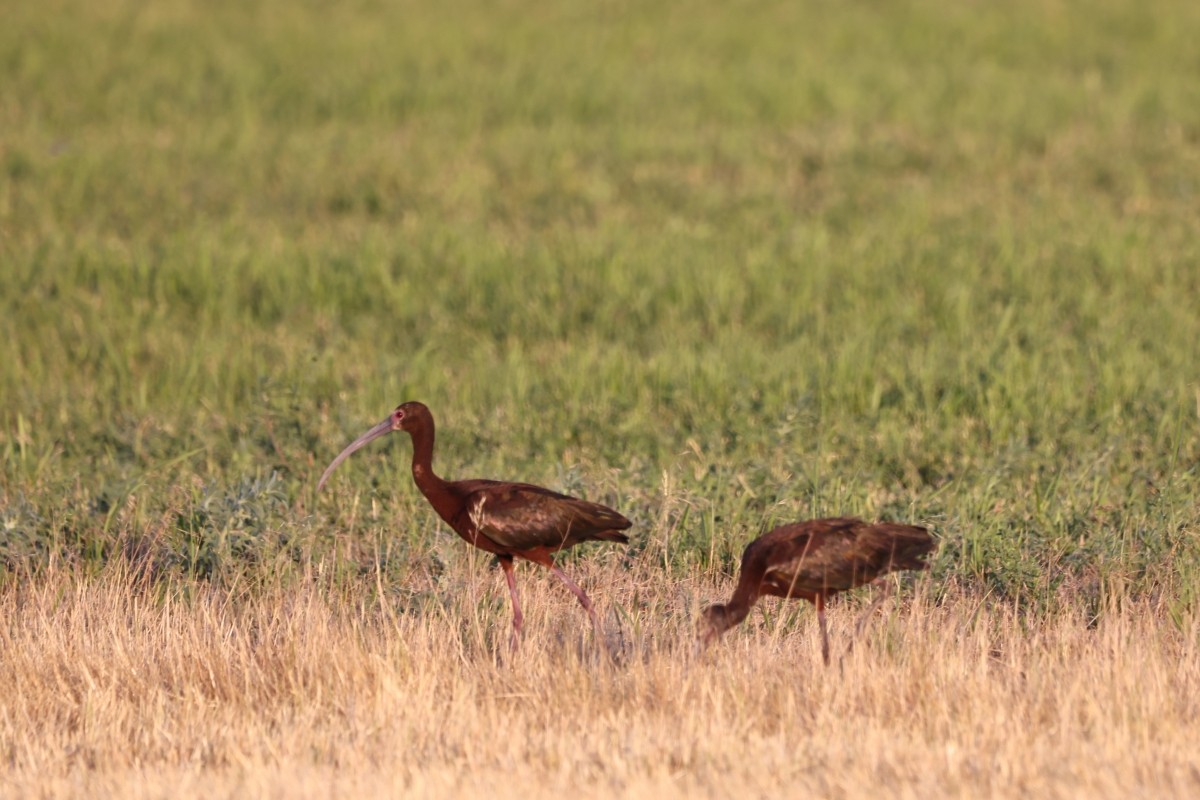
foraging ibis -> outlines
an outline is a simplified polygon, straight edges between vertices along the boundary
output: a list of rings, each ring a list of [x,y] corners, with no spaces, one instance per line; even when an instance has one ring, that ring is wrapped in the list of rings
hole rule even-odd
[[[763,595],[810,600],[816,606],[821,634],[823,661],[829,664],[829,646],[825,615],[825,601],[833,595],[866,584],[887,573],[900,570],[924,570],[928,566],[923,559],[936,548],[936,541],[925,528],[893,523],[868,523],[852,517],[808,521],[781,526],[751,542],[743,553],[739,579],[730,603],[710,606],[702,612],[699,629],[699,643],[707,647],[727,630],[744,620],[753,604]]]

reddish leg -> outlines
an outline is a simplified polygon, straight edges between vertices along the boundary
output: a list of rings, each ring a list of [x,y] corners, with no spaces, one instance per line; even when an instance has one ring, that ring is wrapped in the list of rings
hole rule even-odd
[[[518,597],[515,579],[513,560],[511,556],[499,556],[499,562],[504,571],[512,602],[514,614],[513,619],[513,629],[511,645],[514,651],[518,646],[523,629],[523,615]]]
[[[596,631],[600,632],[600,623],[595,613],[591,602],[585,591],[552,562],[547,566],[572,592],[577,598],[587,613]]]
[[[825,597],[821,594],[817,594],[814,601],[816,605],[818,616],[822,647],[822,655],[824,664],[828,666],[830,662],[828,637],[825,613]]]
[[[891,594],[894,586],[892,582],[886,582],[882,584],[883,588],[878,592],[874,601],[869,607],[860,617],[856,625],[853,636],[847,648],[843,658],[850,653],[857,639],[862,633],[870,617]],[[881,579],[877,579],[872,585],[877,584]]]

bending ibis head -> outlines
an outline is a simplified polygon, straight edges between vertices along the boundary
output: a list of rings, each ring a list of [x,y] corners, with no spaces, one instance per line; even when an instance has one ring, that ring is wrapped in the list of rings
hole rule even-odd
[[[412,401],[397,406],[388,416],[345,447],[326,469],[319,480],[317,491],[319,492],[333,471],[352,454],[374,440],[392,432],[403,430],[410,431],[429,420],[430,412],[423,403]]]
[[[697,634],[697,644],[700,649],[705,649],[718,639],[724,632],[738,624],[747,614],[727,605],[717,604],[704,609],[701,613]]]

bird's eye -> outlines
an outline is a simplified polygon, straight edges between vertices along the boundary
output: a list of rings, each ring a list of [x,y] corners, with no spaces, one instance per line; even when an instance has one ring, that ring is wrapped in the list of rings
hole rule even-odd
[[[394,411],[393,416],[394,420],[399,421],[403,419],[405,415],[404,410],[398,409]]]

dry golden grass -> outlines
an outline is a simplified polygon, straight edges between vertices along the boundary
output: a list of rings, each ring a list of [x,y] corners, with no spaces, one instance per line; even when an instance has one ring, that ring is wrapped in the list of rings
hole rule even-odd
[[[562,797],[636,796],[683,797],[1037,796],[1196,796],[1200,791],[1200,631],[1194,619],[1181,629],[1145,606],[1114,609],[1092,628],[1078,612],[1033,620],[980,600],[963,598],[934,606],[920,582],[883,607],[841,668],[821,669],[811,606],[767,601],[705,657],[691,657],[691,618],[698,604],[728,590],[701,578],[680,583],[648,566],[619,571],[593,560],[573,567],[605,612],[615,658],[599,657],[574,600],[548,576],[526,567],[518,573],[527,609],[527,639],[515,657],[505,651],[509,617],[502,579],[469,553],[421,592],[381,607],[373,580],[336,588],[316,577],[287,587],[219,591],[201,584],[147,588],[116,570],[91,578],[62,573],[11,583],[0,591],[0,792],[6,796],[237,797],[417,796]],[[864,597],[831,608],[835,653],[840,652]]]

